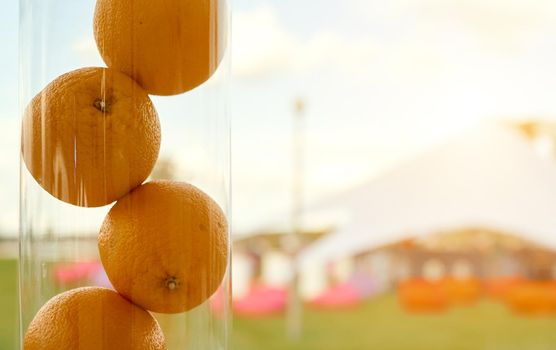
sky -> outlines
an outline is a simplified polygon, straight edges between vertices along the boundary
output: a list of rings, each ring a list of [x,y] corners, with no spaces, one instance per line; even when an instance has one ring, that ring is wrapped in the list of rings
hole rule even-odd
[[[456,134],[481,123],[508,118],[535,118],[556,119],[556,106],[553,95],[556,90],[556,3],[549,0],[343,0],[233,0],[231,91],[233,215],[234,230],[243,234],[275,220],[287,222],[291,198],[293,103],[298,97],[306,101],[305,124],[305,199],[308,203],[368,180]],[[3,36],[0,59],[4,71],[0,77],[0,195],[0,231],[15,232],[17,225],[18,148],[17,61],[17,1],[7,0],[0,17],[0,32]],[[91,65],[102,63],[95,50],[87,20],[94,1],[67,1],[69,8],[55,10],[65,14],[64,20],[53,22],[51,31],[68,41],[68,52],[59,54],[47,65],[50,69],[32,90],[40,90],[40,85],[71,67],[74,62]],[[201,149],[199,144],[188,149],[186,159],[205,171]],[[171,115],[174,107],[160,99],[161,109]],[[195,118],[181,120],[174,114],[173,123],[195,123]],[[54,0],[31,0],[42,5],[62,3]]]

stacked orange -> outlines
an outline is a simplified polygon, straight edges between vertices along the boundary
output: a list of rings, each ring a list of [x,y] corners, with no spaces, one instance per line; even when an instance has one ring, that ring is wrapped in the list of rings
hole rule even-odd
[[[63,293],[53,298],[41,308],[29,326],[24,341],[24,349],[166,349],[164,337],[158,324],[149,311],[165,313],[185,312],[205,302],[218,288],[226,271],[228,257],[227,222],[224,213],[215,201],[199,189],[189,184],[170,181],[145,182],[158,158],[161,139],[159,119],[149,95],[176,95],[192,89],[206,81],[218,67],[226,46],[223,0],[165,1],[164,6],[150,0],[97,0],[94,18],[95,41],[108,68],[83,68],[64,74],[52,82],[31,101],[24,114],[22,128],[22,156],[29,172],[45,191],[62,201],[82,207],[99,207],[117,201],[106,217],[100,229],[98,244],[103,267],[117,292],[99,288],[82,288]]]

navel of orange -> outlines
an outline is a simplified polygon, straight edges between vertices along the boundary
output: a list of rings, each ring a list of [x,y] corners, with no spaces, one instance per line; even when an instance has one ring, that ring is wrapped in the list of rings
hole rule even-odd
[[[109,68],[83,68],[62,75],[49,84],[46,88],[33,98],[25,112],[22,125],[22,154],[26,165],[32,175],[44,189],[58,199],[78,206],[95,207],[106,205],[120,198],[139,185],[148,177],[157,159],[160,146],[160,127],[157,113],[147,93],[128,76]]]

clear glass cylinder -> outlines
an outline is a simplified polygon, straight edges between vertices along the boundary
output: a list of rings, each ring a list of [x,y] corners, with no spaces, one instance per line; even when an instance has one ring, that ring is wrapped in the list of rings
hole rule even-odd
[[[226,0],[177,0],[151,5],[149,0],[20,0],[20,110],[22,118],[22,146],[20,186],[20,289],[21,349],[32,332],[43,334],[51,328],[83,342],[88,332],[100,339],[108,337],[112,328],[121,330],[120,346],[138,349],[149,344],[140,327],[155,327],[153,323],[143,324],[135,310],[145,317],[144,309],[156,319],[168,349],[227,349],[230,319],[230,124],[228,111],[230,8]],[[79,344],[80,348],[113,349],[116,343],[113,339],[93,344]],[[79,303],[85,291],[91,291],[90,305]],[[119,317],[118,312],[127,312],[117,325],[109,324]],[[103,300],[106,289],[114,291],[108,301]],[[128,308],[123,311],[110,303],[121,303]],[[62,317],[68,322],[64,328],[56,317]],[[71,294],[74,299],[57,297]],[[101,323],[92,322],[98,315]]]

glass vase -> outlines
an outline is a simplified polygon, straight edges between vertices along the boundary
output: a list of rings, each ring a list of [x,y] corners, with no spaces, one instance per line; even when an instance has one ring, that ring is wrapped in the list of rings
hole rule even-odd
[[[129,348],[142,348],[150,340],[141,338],[141,318],[153,316],[155,332],[160,330],[167,349],[227,349],[230,319],[230,124],[228,110],[229,60],[229,7],[226,0],[174,0],[162,6],[145,1],[89,0],[20,0],[20,111],[22,116],[20,186],[20,294],[21,348],[33,342],[31,333],[44,334],[50,330],[67,335],[71,341],[85,341],[88,333],[95,334],[100,343],[79,344],[80,348],[113,349],[116,343]],[[122,330],[121,339],[106,340],[112,328]],[[65,340],[54,337],[43,342],[60,342]],[[112,303],[125,305],[124,312]],[[61,349],[68,344],[57,343]]]

